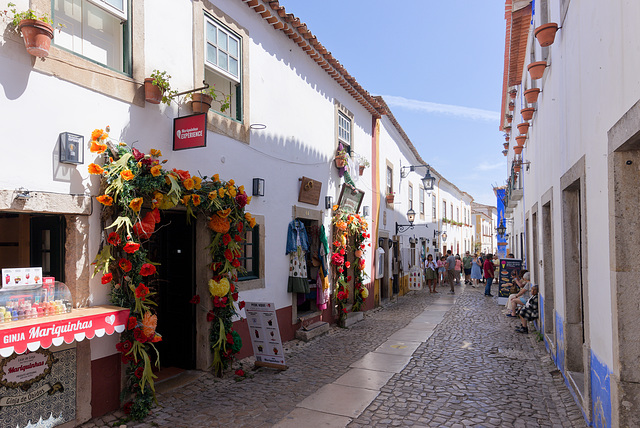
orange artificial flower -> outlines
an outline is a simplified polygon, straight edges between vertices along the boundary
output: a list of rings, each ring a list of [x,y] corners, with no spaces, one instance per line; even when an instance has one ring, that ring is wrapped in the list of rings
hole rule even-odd
[[[210,200],[216,199],[218,196],[218,192],[214,191],[210,191],[212,192],[209,192],[208,197]]]
[[[235,183],[233,179],[231,179],[228,181],[228,185],[230,186],[233,186]]]
[[[111,206],[113,203],[113,199],[111,196],[107,195],[101,195],[96,198],[100,203],[106,206]]]
[[[108,134],[101,129],[94,129],[96,130],[92,131],[91,138],[93,140],[103,140],[107,138],[108,138]]]
[[[154,157],[161,157],[162,155],[161,151],[159,150],[154,149],[150,149],[150,155]]]
[[[248,196],[247,199],[246,203],[247,205],[250,204],[251,200],[252,200],[252,196]]]
[[[212,178],[213,182],[218,182],[220,181],[219,176],[219,174],[214,174]]]
[[[244,185],[242,185],[238,187],[238,191],[239,193],[243,193],[244,191]]]
[[[181,181],[183,181],[189,178],[191,178],[190,174],[188,171],[180,170],[174,168],[173,171]]]
[[[226,208],[228,209],[222,210],[217,211],[217,213],[220,217],[224,218],[228,217],[231,212],[231,208]]]
[[[155,335],[155,331],[157,327],[157,316],[153,315],[149,312],[145,312],[142,322],[142,331],[144,335],[148,337],[152,337]]]
[[[161,204],[163,200],[163,194],[158,192],[157,191],[154,195],[154,199],[152,201],[152,207],[153,209],[158,208]]]
[[[186,190],[192,190],[194,187],[194,180],[191,178],[187,178],[189,179],[185,179],[182,183]]]
[[[129,170],[128,169],[121,172],[120,175],[125,181],[128,181],[134,178],[134,174]]]
[[[200,205],[201,201],[200,195],[195,194],[191,196],[191,199],[194,206],[196,206]]]
[[[222,217],[217,214],[213,214],[209,222],[208,226],[214,231],[219,233],[223,233],[223,234],[228,232],[230,228],[230,223],[228,219]]]
[[[157,177],[161,175],[161,171],[162,167],[161,165],[156,165],[152,167],[151,167],[150,171],[152,175],[152,176]]]
[[[95,141],[91,141],[91,143],[90,152],[94,153],[101,154],[105,152],[107,148],[107,144],[102,144]]]
[[[224,188],[220,188],[219,190],[218,188],[218,193],[220,198],[224,197],[225,193],[225,189]]]
[[[194,187],[196,190],[200,190],[201,189],[201,185],[202,179],[199,177],[192,177],[192,178],[194,182]]]
[[[94,163],[90,163],[88,167],[88,171],[90,174],[94,174],[98,175],[103,173],[104,171],[104,169],[100,166]]]
[[[227,191],[230,196],[234,198],[236,198],[235,197],[237,193],[236,189],[232,185],[228,187]]]
[[[183,195],[182,202],[185,206],[189,204],[188,203],[191,197],[191,195],[185,195],[184,197]]]
[[[244,218],[248,221],[251,228],[253,228],[256,224],[255,218],[252,217],[250,213],[245,213]]]
[[[139,212],[143,203],[143,198],[141,197],[137,197],[139,198],[135,198],[130,202],[129,207],[135,212]]]

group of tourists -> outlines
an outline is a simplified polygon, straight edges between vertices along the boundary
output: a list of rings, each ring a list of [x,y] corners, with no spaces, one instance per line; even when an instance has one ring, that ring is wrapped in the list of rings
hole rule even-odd
[[[491,290],[492,283],[495,276],[495,267],[492,254],[471,254],[468,250],[462,259],[459,254],[453,255],[452,250],[447,250],[446,254],[436,260],[429,254],[426,259],[424,265],[425,272],[424,277],[429,288],[430,293],[437,293],[437,285],[443,286],[448,284],[450,288],[449,294],[455,294],[454,284],[460,284],[463,275],[466,286],[470,285],[475,288],[478,287],[481,282],[485,282],[485,296],[492,297]]]
[[[513,282],[514,286],[505,306],[508,312],[505,316],[513,318],[519,318],[520,324],[515,329],[517,332],[527,334],[528,332],[528,322],[537,319],[539,315],[538,310],[538,286],[530,282],[530,273],[526,270],[521,270]]]

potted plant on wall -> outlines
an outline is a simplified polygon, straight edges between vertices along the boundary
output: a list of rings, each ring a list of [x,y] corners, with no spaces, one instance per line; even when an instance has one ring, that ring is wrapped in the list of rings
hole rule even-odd
[[[517,90],[518,89],[514,88],[510,90],[509,93],[510,98],[514,99],[516,98]]]
[[[370,165],[369,161],[365,158],[362,158],[359,165],[359,175],[362,176],[364,172],[365,169],[370,166]]]
[[[169,79],[172,77],[165,71],[160,71],[155,68],[149,78],[145,78],[144,84],[145,90],[145,100],[150,103],[155,104],[164,103],[168,106],[177,93],[177,91],[171,89]]]
[[[394,192],[390,192],[392,193],[387,193],[386,198],[387,205],[388,204],[393,204],[394,202],[394,196],[395,196]]]
[[[505,115],[505,117],[508,123],[512,123],[513,117],[514,116],[510,114],[506,114],[508,115]]]
[[[43,58],[48,56],[51,42],[53,35],[53,23],[48,14],[42,13],[36,13],[33,9],[28,9],[23,12],[18,12],[14,3],[7,3],[8,10],[0,12],[0,16],[10,20],[10,25],[18,32],[20,32],[23,38],[27,52],[32,55],[38,57]]]
[[[340,144],[334,158],[335,164],[337,168],[344,168],[346,165],[348,154],[341,144]]]
[[[230,95],[226,95],[220,91],[216,90],[214,86],[210,86],[199,91],[189,94],[188,97],[191,101],[191,108],[194,113],[199,113],[208,112],[211,106],[214,101],[220,105],[219,112],[225,112],[230,106]],[[222,100],[218,100],[219,94],[224,97]]]

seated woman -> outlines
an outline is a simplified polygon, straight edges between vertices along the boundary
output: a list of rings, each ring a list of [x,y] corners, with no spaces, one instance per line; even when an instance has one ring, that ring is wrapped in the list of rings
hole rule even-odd
[[[516,317],[517,305],[524,305],[530,296],[530,273],[524,269],[521,273],[523,278],[515,278],[514,283],[519,287],[519,291],[510,295],[506,304],[506,307],[510,312],[505,316],[510,317]]]
[[[527,325],[528,321],[532,321],[538,318],[538,285],[531,285],[531,296],[523,308],[519,310],[518,314],[521,321],[521,326],[516,328],[516,332],[527,334],[528,332],[528,327]]]

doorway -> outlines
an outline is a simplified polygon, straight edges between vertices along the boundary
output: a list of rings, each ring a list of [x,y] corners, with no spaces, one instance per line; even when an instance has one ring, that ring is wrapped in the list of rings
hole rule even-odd
[[[157,266],[157,272],[150,284],[158,292],[157,299],[158,331],[162,336],[162,341],[155,344],[160,354],[163,368],[172,367],[187,370],[196,368],[195,336],[196,332],[195,313],[196,305],[189,303],[195,292],[195,219],[188,224],[186,214],[181,212],[163,212],[162,218],[149,242],[149,252],[150,260],[161,263]]]
[[[552,220],[551,197],[549,197],[549,201],[542,206],[542,242],[543,248],[542,255],[542,259],[544,290],[544,307],[543,305],[544,317],[543,324],[545,333],[551,346],[555,346],[555,307],[553,263],[554,259],[553,252],[553,225]]]

